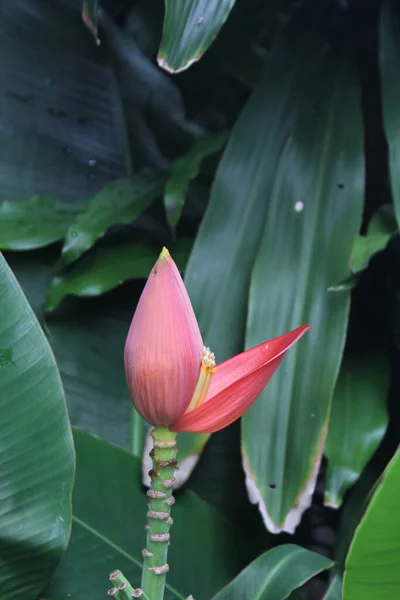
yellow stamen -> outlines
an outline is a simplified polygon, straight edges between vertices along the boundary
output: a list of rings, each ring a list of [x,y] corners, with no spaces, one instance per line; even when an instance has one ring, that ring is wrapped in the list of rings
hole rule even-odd
[[[199,377],[190,403],[186,411],[186,413],[198,407],[204,400],[207,394],[211,381],[212,375],[216,367],[215,357],[208,347],[204,347],[201,362]]]

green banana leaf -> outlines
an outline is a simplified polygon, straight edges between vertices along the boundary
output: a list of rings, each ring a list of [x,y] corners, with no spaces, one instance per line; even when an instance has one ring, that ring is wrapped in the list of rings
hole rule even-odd
[[[387,398],[389,383],[389,367],[387,357],[381,353],[372,355],[351,355],[345,358],[341,368],[333,396],[328,435],[325,450],[325,454],[328,459],[328,468],[326,478],[324,498],[325,504],[336,509],[342,504],[344,494],[357,480],[380,443],[386,431],[388,421]]]
[[[16,202],[5,201],[0,206],[0,248],[10,250],[28,250],[43,247],[63,238],[74,219],[74,215],[72,211],[60,206],[58,202],[52,198],[36,195],[25,201]]]
[[[144,171],[127,178],[110,182],[89,200],[87,208],[78,216],[67,232],[59,264],[64,266],[74,261],[93,246],[97,239],[102,237],[110,227],[115,225],[130,224],[145,210],[156,197],[161,195],[166,179],[166,174],[150,171]]]
[[[215,600],[285,600],[296,589],[300,587],[308,580],[322,571],[330,568],[334,565],[333,561],[313,552],[292,544],[284,544],[266,552],[247,567],[228,585],[212,598]]]
[[[397,597],[400,587],[400,573],[398,567],[400,559],[400,514],[398,509],[400,501],[400,450],[398,449],[395,455],[387,467],[366,511],[364,516],[356,530],[346,561],[343,586],[343,600],[392,600]]]
[[[66,549],[70,533],[72,508],[71,499],[74,471],[74,450],[61,381],[52,352],[41,328],[21,289],[2,255],[0,255],[0,311],[2,316],[0,327],[0,400],[2,418],[0,430],[2,457],[0,472],[2,499],[0,506],[0,565],[1,597],[5,600],[34,600],[47,582]]]

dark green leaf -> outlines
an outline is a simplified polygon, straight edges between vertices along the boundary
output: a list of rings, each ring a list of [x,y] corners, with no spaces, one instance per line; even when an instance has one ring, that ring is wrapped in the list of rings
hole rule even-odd
[[[125,179],[110,182],[89,201],[88,208],[77,218],[75,223],[68,230],[60,261],[60,265],[66,265],[76,260],[87,250],[92,247],[97,239],[104,235],[111,226],[119,224],[128,224],[134,221],[150,204],[156,197],[162,194],[167,175],[146,171]]]
[[[131,403],[126,384],[123,360],[123,354],[125,341],[141,287],[137,290],[119,288],[108,297],[80,302],[61,317],[48,319],[49,341],[54,351],[66,394],[69,416],[72,424],[104,438],[108,441],[123,448],[133,447],[136,443],[140,444],[140,440],[130,440],[130,421]],[[54,261],[55,253],[48,250],[32,253],[9,254],[8,258],[25,293],[37,312],[40,312],[51,275],[51,266]]]
[[[172,230],[174,230],[180,218],[185,201],[188,186],[191,180],[195,179],[199,173],[202,161],[208,156],[215,153],[221,149],[227,138],[227,132],[222,132],[197,140],[187,154],[173,163],[172,172],[165,189],[164,198],[164,204],[168,221]]]
[[[338,573],[332,580],[322,600],[342,600],[342,581],[341,577]]]
[[[46,299],[46,311],[52,311],[58,307],[65,296],[70,295],[87,297],[100,295],[120,285],[126,280],[138,278],[147,278],[162,248],[133,242],[127,242],[95,249],[70,268],[65,274],[55,277],[52,281]],[[191,247],[191,240],[182,239],[174,244],[170,249],[179,268],[183,270]]]
[[[0,200],[28,198],[35,194],[55,196],[70,200],[89,197],[113,177],[123,177],[126,172],[125,122],[112,70],[107,63],[106,47],[97,48],[83,25],[79,15],[80,3],[55,0],[50,3],[40,2],[32,4],[32,0],[20,0],[3,7],[0,25],[0,55],[9,57],[3,63],[0,75],[2,128],[0,134],[1,191]]]
[[[185,70],[194,62],[200,59],[217,35],[228,16],[236,0],[165,0],[165,14],[162,39],[158,56],[158,62],[160,66],[170,72],[175,73]]]
[[[350,260],[350,269],[352,274],[344,280],[329,287],[328,291],[340,291],[352,289],[358,284],[361,272],[365,270],[374,256],[385,249],[387,245],[397,231],[396,221],[393,214],[393,208],[389,205],[383,205],[374,214],[368,226],[367,235],[357,236],[354,242]]]
[[[119,567],[134,587],[140,586],[141,564],[141,550],[145,541],[146,497],[140,485],[140,462],[129,454],[76,429],[74,434],[77,453],[77,471],[74,498],[74,522],[70,547],[48,588],[42,595],[45,600],[56,598],[60,600],[82,600],[105,597],[108,583],[107,573]],[[184,599],[192,592],[198,600],[208,600],[217,589],[228,582],[243,565],[243,551],[246,545],[245,540],[239,540],[236,532],[207,505],[192,493],[178,494],[173,510],[174,523],[169,554],[169,564],[168,587],[165,600]]]
[[[349,293],[331,294],[327,290],[332,281],[339,281],[348,275],[351,251],[360,227],[364,193],[363,131],[361,118],[359,91],[349,56],[335,49],[312,85],[307,105],[295,126],[281,156],[268,206],[262,241],[252,274],[247,329],[246,346],[250,347],[304,324],[310,324],[313,328],[285,357],[282,366],[259,398],[242,419],[242,448],[250,498],[258,504],[266,525],[273,532],[285,531],[293,532],[311,501],[326,437],[331,399],[341,359],[346,332],[350,297]]]
[[[0,441],[2,452],[0,475],[2,498],[0,509],[0,542],[1,550],[0,563],[1,597],[5,600],[31,600],[36,597],[48,580],[67,546],[71,524],[71,497],[74,473],[74,451],[62,386],[53,355],[41,329],[19,286],[2,256],[0,254],[0,311],[2,316],[0,328],[0,399],[2,418],[0,432]]]
[[[387,400],[389,381],[389,366],[386,358],[383,354],[350,356],[345,358],[340,371],[333,397],[329,428],[325,451],[328,461],[328,467],[325,488],[325,504],[337,509],[342,503],[344,494],[356,481],[384,436],[388,423]]]
[[[400,94],[400,79],[398,75],[398,66],[400,58],[400,7],[397,0],[384,0],[382,7],[382,13],[380,27],[380,59],[382,86],[382,97],[384,125],[389,148],[389,160],[391,185],[397,220],[400,224],[400,167],[399,163],[400,157],[400,113],[398,109],[398,101]]]
[[[59,207],[54,199],[43,196],[34,196],[27,201],[15,202],[4,201],[0,206],[0,248],[12,250],[26,250],[43,247],[64,237],[68,228],[74,219],[74,215],[69,211]]]
[[[214,600],[285,600],[292,591],[301,586],[312,577],[324,570],[332,567],[334,563],[329,559],[300,547],[290,544],[285,544],[272,549],[262,555],[247,567],[227,586],[214,596]]]
[[[343,595],[343,600],[392,600],[397,597],[400,586],[400,573],[398,567],[400,559],[400,514],[399,510],[400,498],[400,449],[389,464],[361,522],[357,529],[346,560],[346,568],[344,576]]]
[[[364,236],[358,236],[355,241],[351,258],[351,269],[353,273],[361,272],[366,269],[372,257],[385,249],[393,234],[375,233],[375,234]]]

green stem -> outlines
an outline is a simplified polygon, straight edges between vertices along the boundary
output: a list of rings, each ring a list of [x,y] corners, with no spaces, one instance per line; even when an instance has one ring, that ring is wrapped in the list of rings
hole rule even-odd
[[[163,600],[167,573],[169,569],[167,562],[167,557],[169,541],[169,532],[172,521],[170,514],[174,500],[172,493],[174,482],[174,474],[177,463],[176,457],[177,453],[176,434],[163,427],[155,427],[151,434],[154,441],[154,447],[150,454],[153,462],[153,468],[150,472],[151,482],[151,487],[147,494],[149,498],[149,504],[147,532],[147,546],[142,552],[144,558],[141,588],[150,600]]]

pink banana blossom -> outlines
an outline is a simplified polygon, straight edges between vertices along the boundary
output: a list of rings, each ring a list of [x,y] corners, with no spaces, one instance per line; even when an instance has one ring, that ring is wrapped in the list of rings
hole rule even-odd
[[[204,345],[196,318],[187,292],[179,272],[168,251],[164,248],[150,274],[140,299],[130,327],[125,348],[125,368],[129,391],[136,409],[147,422],[156,427],[166,427],[175,432],[212,433],[227,426],[240,417],[255,401],[270,379],[289,348],[308,330],[310,326],[303,326],[250,349],[216,366],[215,355]]]

